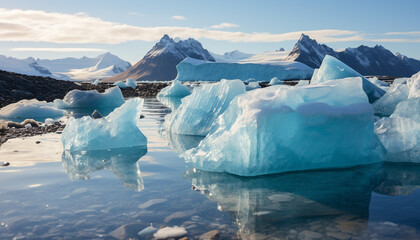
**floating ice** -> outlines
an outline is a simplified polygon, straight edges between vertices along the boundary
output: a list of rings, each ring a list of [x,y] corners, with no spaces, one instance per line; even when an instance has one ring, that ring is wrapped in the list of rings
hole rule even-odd
[[[409,89],[407,85],[406,84],[402,84],[394,83],[385,94],[385,95],[373,103],[373,108],[374,106],[375,113],[379,114],[383,116],[387,116],[391,115],[394,111],[398,103],[407,99],[409,94]]]
[[[373,110],[362,88],[362,78],[358,77],[326,82],[322,84],[301,87],[275,86],[248,92],[235,98],[231,103],[229,107],[218,119],[207,137],[203,139],[198,147],[185,152],[186,159],[199,169],[207,171],[227,172],[239,175],[250,176],[300,170],[344,167],[348,167],[381,161],[383,148],[374,133],[373,128]]]
[[[195,88],[191,95],[184,98],[183,97],[181,106],[170,114],[165,117],[165,128],[173,133],[191,135],[199,135],[206,136],[216,118],[226,110],[232,100],[237,96],[245,92],[245,86],[243,82],[239,80],[222,80],[221,82],[214,84],[206,84],[199,87]]]
[[[66,114],[66,111],[56,108],[52,102],[40,101],[35,99],[30,100],[22,100],[16,103],[10,104],[0,109],[0,117],[9,119],[18,118],[25,118],[23,119],[30,118],[53,118],[60,117]]]
[[[185,59],[176,66],[178,74],[176,78],[181,81],[219,81],[222,79],[240,79],[244,81],[247,79],[252,78],[258,81],[267,81],[272,78],[276,77],[281,80],[302,79],[310,79],[314,70],[302,63],[296,62],[283,62],[275,64],[232,63],[209,62],[188,58]]]
[[[77,151],[96,150],[117,148],[143,146],[147,146],[147,139],[140,130],[137,125],[139,121],[144,99],[136,98],[128,101],[120,107],[116,109],[106,117],[97,119],[92,119],[89,115],[79,119],[70,118],[62,134],[62,141],[64,149],[70,151]]]
[[[248,91],[256,89],[261,88],[261,87],[258,82],[251,82],[247,85],[246,86],[246,90]]]
[[[114,85],[120,88],[127,88],[128,86],[122,81],[118,81],[113,84]]]
[[[191,94],[190,90],[185,86],[178,80],[174,80],[171,85],[168,86],[163,89],[159,92],[157,96],[160,97],[175,97],[182,98]]]
[[[136,89],[137,85],[136,81],[134,79],[130,78],[128,79],[127,79],[125,83],[127,87],[132,87],[130,88]]]
[[[300,87],[309,85],[309,81],[307,80],[299,80],[297,84],[294,86]]]
[[[324,81],[334,80],[351,77],[361,77],[363,80],[363,89],[368,97],[370,103],[372,103],[378,99],[385,94],[385,91],[375,85],[351,68],[339,60],[331,56],[326,55],[323,60],[321,65],[319,69],[315,70],[311,80],[311,84],[316,84],[326,82]]]
[[[407,80],[407,85],[409,86],[410,90],[408,98],[416,98],[420,97],[420,72],[419,72],[415,74],[411,77],[411,78]]]
[[[384,87],[388,87],[388,84],[387,83],[380,80],[379,81],[377,77],[371,77],[373,78],[368,78],[369,81],[377,86],[381,88]]]
[[[54,100],[54,103],[57,108],[65,109],[74,108],[89,108],[112,107],[119,107],[125,102],[121,91],[118,87],[108,88],[104,93],[100,93],[96,90],[86,91],[77,90],[73,90],[66,94],[63,100],[58,99]]]
[[[154,238],[159,239],[178,238],[185,236],[187,233],[187,231],[182,227],[175,226],[173,227],[165,227],[158,230],[153,236]]]
[[[269,85],[273,86],[274,85],[279,85],[283,84],[283,81],[278,79],[279,78],[275,77],[271,79],[269,83]]]
[[[90,84],[97,86],[99,84],[100,80],[98,79],[95,80],[95,81]]]
[[[158,229],[154,227],[152,225],[148,227],[143,229],[144,230],[139,231],[138,234],[140,236],[144,236],[151,235],[158,231]]]

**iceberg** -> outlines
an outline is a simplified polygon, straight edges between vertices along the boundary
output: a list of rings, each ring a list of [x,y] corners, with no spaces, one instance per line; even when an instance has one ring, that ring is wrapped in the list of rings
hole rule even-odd
[[[22,100],[18,102],[10,104],[0,109],[0,118],[10,119],[21,118],[23,119],[30,118],[40,119],[61,117],[67,113],[65,110],[57,109],[52,102],[40,101],[36,99],[30,100]]]
[[[251,82],[247,85],[246,86],[246,90],[248,91],[256,89],[261,88],[261,87],[258,82]]]
[[[382,88],[382,87],[387,88],[388,86],[388,84],[387,83],[380,80],[376,77],[371,77],[373,78],[368,78],[369,81],[379,87]]]
[[[202,140],[198,147],[185,152],[186,161],[191,163],[194,167],[205,171],[226,172],[244,176],[251,176],[311,169],[340,168],[372,163],[381,161],[383,157],[383,148],[374,133],[373,110],[362,88],[362,78],[356,77],[309,85],[305,87],[275,86],[251,91],[234,98],[229,107],[218,119],[206,138]]]
[[[272,78],[276,77],[281,80],[306,79],[310,79],[314,70],[302,63],[296,62],[282,62],[275,64],[265,64],[243,63],[232,63],[210,62],[190,58],[186,58],[176,66],[178,73],[176,79],[182,81],[219,81],[222,79],[240,79],[243,81],[252,78],[258,81],[267,81]]]
[[[100,82],[99,78],[98,80],[97,78],[95,81],[91,83],[92,85],[97,86]]]
[[[363,80],[363,89],[368,97],[370,103],[372,103],[384,95],[385,91],[374,84],[354,70],[339,60],[329,55],[326,55],[323,60],[319,69],[314,71],[314,73],[311,79],[311,84],[316,84],[325,82],[330,80],[334,80],[351,77],[361,77]]]
[[[179,80],[174,80],[170,85],[162,89],[157,95],[159,97],[173,97],[182,98],[191,94],[191,93],[188,87],[184,86]]]
[[[137,83],[134,79],[130,78],[128,78],[125,83],[127,87],[132,87],[130,88],[136,89],[137,85]]]
[[[300,87],[309,85],[309,81],[307,80],[299,80],[297,84],[294,86]]]
[[[89,108],[112,107],[118,107],[122,105],[125,101],[120,89],[117,86],[112,88],[106,89],[104,93],[100,93],[96,90],[85,91],[79,90],[73,90],[66,94],[63,100],[58,99],[54,100],[54,105],[58,108],[62,109],[81,108]]]
[[[215,119],[227,109],[231,101],[237,96],[245,92],[245,86],[243,82],[239,80],[222,80],[221,82],[213,84],[205,84],[194,89],[191,95],[184,98],[183,97],[181,106],[170,114],[166,116],[164,125],[167,131],[179,134],[192,135],[198,135],[205,136],[209,131]]]
[[[269,83],[269,85],[273,86],[274,85],[279,85],[283,84],[283,81],[278,79],[279,78],[275,77],[271,79]]]
[[[390,116],[394,111],[398,103],[399,103],[407,99],[409,94],[409,89],[407,85],[405,84],[394,83],[385,94],[379,99],[373,103],[373,106],[376,114],[378,114],[382,116]]]
[[[412,77],[407,80],[407,85],[409,86],[410,90],[408,98],[416,98],[420,97],[420,72],[417,73],[412,76]]]
[[[120,107],[116,109],[106,117],[97,119],[93,119],[89,115],[78,119],[71,117],[63,131],[61,140],[63,144],[64,150],[71,151],[82,151],[108,149],[130,147],[147,146],[147,140],[138,127],[138,123],[142,109],[144,100],[139,98],[135,98],[129,100]]]
[[[127,85],[122,81],[118,81],[113,84],[113,85],[118,87],[121,88],[127,88]]]

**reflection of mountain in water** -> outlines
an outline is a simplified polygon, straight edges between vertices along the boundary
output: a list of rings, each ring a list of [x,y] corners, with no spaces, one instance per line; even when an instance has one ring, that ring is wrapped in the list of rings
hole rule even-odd
[[[345,170],[301,172],[295,173],[246,178],[225,174],[202,172],[188,173],[194,187],[199,190],[211,200],[217,202],[219,210],[229,212],[235,219],[239,229],[239,235],[245,239],[253,239],[259,236],[263,239],[273,237],[288,238],[299,237],[306,237],[317,232],[319,237],[324,238],[328,236],[327,231],[345,232],[347,234],[353,233],[359,236],[367,228],[368,210],[372,191],[384,176],[380,163],[363,167]]]
[[[386,174],[386,177],[383,182],[375,188],[375,192],[386,195],[394,196],[403,195],[409,195],[416,189],[420,188],[420,164],[393,163],[386,163],[382,166]]]
[[[63,151],[62,160],[63,167],[72,180],[77,180],[81,179],[85,180],[90,178],[90,173],[104,169],[108,169],[114,173],[117,177],[123,181],[124,185],[136,191],[140,191],[144,189],[144,185],[142,179],[138,160],[147,153],[147,148],[141,147],[136,147],[132,148],[124,148],[105,150],[100,150],[76,152]]]
[[[181,103],[182,98],[174,97],[165,97],[157,96],[157,98],[159,101],[160,102],[172,110],[175,110],[181,105],[182,101]]]

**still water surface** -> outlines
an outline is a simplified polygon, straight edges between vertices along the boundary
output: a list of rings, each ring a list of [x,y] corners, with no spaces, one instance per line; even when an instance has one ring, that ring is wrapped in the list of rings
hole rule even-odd
[[[152,235],[140,236],[136,234],[151,224],[158,228],[166,226],[182,226],[188,231],[188,237],[193,238],[212,230],[219,230],[221,239],[414,239],[420,239],[420,165],[406,164],[378,164],[342,170],[311,171],[246,178],[225,174],[195,171],[189,167],[179,155],[184,151],[197,145],[201,138],[168,134],[161,127],[164,116],[171,111],[155,99],[146,99],[143,113],[146,117],[141,120],[141,129],[148,139],[148,148],[134,148],[76,153],[63,152],[61,156],[61,162],[45,162],[23,167],[12,166],[0,169],[0,239],[129,239],[151,239]]]

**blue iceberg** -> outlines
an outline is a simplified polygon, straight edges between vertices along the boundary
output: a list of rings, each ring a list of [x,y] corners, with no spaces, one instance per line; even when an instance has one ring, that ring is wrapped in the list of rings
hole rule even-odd
[[[62,141],[64,150],[71,151],[79,151],[96,150],[129,147],[147,146],[147,140],[138,127],[138,123],[143,105],[143,99],[135,98],[128,101],[120,107],[116,109],[106,117],[97,119],[93,119],[89,115],[79,119],[70,118],[62,134]]]
[[[191,94],[191,93],[188,87],[184,86],[179,80],[174,80],[170,85],[164,88],[159,92],[157,96],[160,97],[173,97],[182,98]]]
[[[170,114],[166,116],[164,125],[167,131],[179,134],[192,135],[197,135],[206,136],[216,118],[226,110],[233,99],[237,96],[245,92],[245,86],[243,82],[239,80],[222,80],[221,82],[214,84],[205,84],[194,89],[191,95],[184,98],[183,97],[181,106]]]
[[[405,84],[395,83],[397,84],[393,84],[385,94],[385,95],[373,103],[373,106],[376,114],[383,116],[390,116],[394,111],[398,103],[404,101],[408,98],[409,92],[409,87]]]
[[[87,91],[77,90],[73,90],[66,94],[63,100],[59,99],[53,100],[56,107],[61,109],[84,108],[90,108],[113,107],[118,107],[122,105],[125,101],[120,89],[117,87],[107,89],[104,93],[100,93],[96,90]]]
[[[119,81],[114,83],[113,85],[118,86],[118,87],[123,89],[126,88],[130,87],[134,89],[137,87],[137,84],[135,80],[131,78],[130,78],[125,81],[127,82]]]
[[[374,163],[382,160],[383,148],[374,133],[373,110],[362,88],[362,78],[358,77],[325,82],[325,83],[303,87],[275,86],[251,91],[237,97],[232,101],[229,107],[218,119],[206,138],[202,140],[198,147],[185,152],[185,159],[196,168],[207,171],[226,172],[246,176],[252,176],[301,170],[350,167],[358,165]]]
[[[183,81],[219,81],[222,79],[240,79],[243,81],[252,78],[258,81],[267,81],[275,77],[281,80],[306,79],[310,79],[314,70],[302,63],[296,62],[284,62],[276,64],[264,64],[242,63],[232,63],[210,62],[190,58],[186,58],[176,66],[178,73],[176,79]]]
[[[368,97],[370,103],[372,103],[384,95],[385,91],[369,81],[364,77],[354,70],[339,60],[331,56],[326,55],[323,60],[321,65],[319,69],[315,70],[313,75],[311,79],[311,84],[316,84],[325,82],[330,80],[334,80],[351,77],[361,77],[363,80],[363,89]]]

